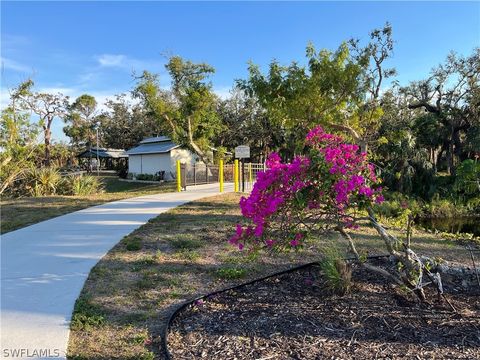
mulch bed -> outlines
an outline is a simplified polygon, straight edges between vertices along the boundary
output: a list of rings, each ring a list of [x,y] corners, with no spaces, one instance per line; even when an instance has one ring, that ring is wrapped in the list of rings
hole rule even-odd
[[[430,304],[419,304],[411,297],[394,289],[385,281],[359,267],[354,267],[353,274],[354,285],[351,293],[343,296],[328,294],[322,285],[322,278],[316,267],[310,267],[215,295],[186,308],[177,315],[169,329],[168,346],[173,359],[190,359],[194,358],[215,359],[431,359],[480,359],[480,290],[478,286],[466,288],[457,284],[444,284],[446,293],[452,304],[459,310],[459,314],[452,313],[446,303],[438,299],[434,287],[426,290]]]

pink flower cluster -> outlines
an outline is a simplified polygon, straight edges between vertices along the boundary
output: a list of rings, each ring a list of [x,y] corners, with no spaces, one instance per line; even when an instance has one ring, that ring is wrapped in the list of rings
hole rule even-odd
[[[346,227],[356,227],[347,209],[382,201],[381,188],[376,186],[378,182],[374,166],[367,161],[367,154],[360,152],[357,145],[345,143],[341,136],[326,133],[321,127],[316,127],[309,132],[306,138],[306,144],[313,148],[310,156],[296,156],[290,164],[282,163],[280,156],[276,153],[271,154],[266,163],[268,170],[257,175],[257,180],[249,197],[241,197],[240,205],[243,216],[253,223],[247,226],[237,225],[236,233],[229,241],[241,249],[248,240],[257,245],[262,244],[267,247],[284,246],[297,247],[301,245],[305,235],[304,229],[296,228],[291,223],[292,214],[302,217],[309,212],[314,212],[318,209],[327,214],[333,219],[340,219]],[[281,221],[290,222],[282,228],[290,229],[283,239],[272,232],[272,222],[277,221],[275,216],[281,214]]]
[[[381,188],[374,189],[370,186],[377,182],[374,165],[367,162],[367,154],[359,151],[358,145],[344,143],[340,136],[325,133],[322,128],[319,126],[310,131],[306,138],[306,143],[311,146],[324,155],[324,160],[329,166],[329,173],[334,176],[335,181],[331,189],[338,208],[341,212],[348,206],[352,196],[361,195],[368,199],[375,199],[376,202],[382,202],[384,197],[380,194]]]
[[[248,226],[244,228],[237,224],[237,232],[229,241],[238,247],[243,249],[243,244],[239,241],[243,238],[248,238],[252,235],[257,238],[261,238],[268,223],[269,217],[274,214],[299,191],[310,184],[306,175],[311,161],[306,157],[298,156],[289,164],[283,164],[277,153],[272,153],[267,160],[268,171],[258,173],[256,182],[249,197],[242,197],[240,201],[240,206],[243,216],[253,221],[254,226]],[[274,245],[274,240],[265,240],[265,244],[270,247]],[[297,246],[298,239],[291,246]]]

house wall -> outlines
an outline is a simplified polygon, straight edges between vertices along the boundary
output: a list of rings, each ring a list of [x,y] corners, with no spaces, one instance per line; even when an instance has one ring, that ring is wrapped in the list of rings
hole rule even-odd
[[[141,155],[129,155],[128,160],[128,172],[134,174],[138,174],[142,173],[141,167],[142,169],[141,160]]]
[[[129,155],[129,172],[135,174],[154,174],[160,171],[165,171],[167,176],[171,170],[170,153],[163,153],[161,154],[151,154]],[[168,181],[168,175],[167,178]]]
[[[179,160],[183,163],[191,164],[192,165],[196,163],[198,156],[186,149],[177,148],[168,153],[135,155],[129,155],[128,162],[129,173],[138,174],[154,174],[160,171],[165,171],[165,180],[174,180],[176,175],[176,161]]]
[[[179,160],[183,163],[189,164],[192,165],[196,163],[198,158],[198,156],[190,151],[186,149],[177,148],[172,150],[170,160],[171,158],[171,167],[173,172],[176,168],[176,161]]]

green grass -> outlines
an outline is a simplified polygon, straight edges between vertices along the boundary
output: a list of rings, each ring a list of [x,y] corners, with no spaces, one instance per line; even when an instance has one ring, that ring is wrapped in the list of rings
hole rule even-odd
[[[175,249],[184,250],[191,250],[201,248],[204,244],[193,236],[195,235],[189,235],[183,236],[177,235],[176,238],[172,239],[170,243]]]
[[[103,325],[105,319],[100,308],[90,302],[89,298],[85,296],[86,297],[81,297],[76,301],[74,310],[74,314],[71,321],[71,329],[78,330],[87,330],[91,329],[95,327],[99,327]]]
[[[57,196],[29,197],[10,199],[3,199],[0,201],[1,211],[1,216],[0,233],[5,233],[55,217],[86,208],[107,202],[144,195],[175,191],[175,185],[171,183],[148,184],[144,184],[120,181],[116,176],[101,176],[104,191],[98,194],[83,196]]]
[[[142,247],[141,239],[138,237],[134,237],[132,238],[128,238],[124,239],[124,242],[127,250],[130,251],[137,251],[141,249]]]
[[[240,279],[244,278],[247,274],[247,273],[246,269],[237,267],[232,267],[229,266],[218,269],[216,272],[216,276],[222,279],[229,280]]]

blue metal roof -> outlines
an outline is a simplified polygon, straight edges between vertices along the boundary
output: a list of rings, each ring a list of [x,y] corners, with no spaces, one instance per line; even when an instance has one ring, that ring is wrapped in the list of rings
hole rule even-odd
[[[141,141],[140,144],[152,143],[159,142],[171,142],[171,140],[169,137],[165,136],[160,136],[156,137],[146,138]]]
[[[156,142],[144,143],[142,141],[139,146],[135,147],[125,152],[129,155],[149,154],[162,153],[167,153],[174,149],[180,146],[170,141],[166,142]]]

